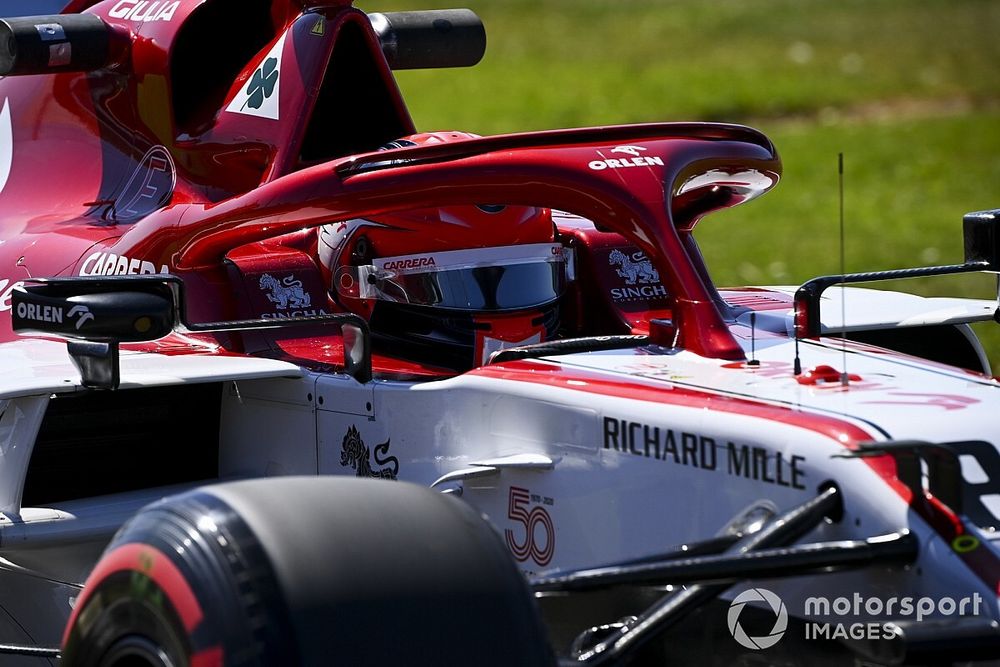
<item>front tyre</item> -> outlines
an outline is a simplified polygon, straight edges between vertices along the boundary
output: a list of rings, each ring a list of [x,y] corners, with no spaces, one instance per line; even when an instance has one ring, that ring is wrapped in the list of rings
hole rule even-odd
[[[552,665],[553,659],[529,591],[497,534],[466,503],[411,485],[338,477],[255,480],[206,487],[145,508],[120,531],[88,580],[64,636],[62,665],[113,667],[199,667],[242,665],[415,665],[464,664],[491,665]]]

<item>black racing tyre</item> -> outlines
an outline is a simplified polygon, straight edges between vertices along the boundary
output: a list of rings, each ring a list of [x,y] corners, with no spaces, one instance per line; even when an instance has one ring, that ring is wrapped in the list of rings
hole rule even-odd
[[[254,480],[209,486],[148,506],[121,529],[88,579],[63,638],[63,667],[197,667],[259,665],[424,665],[461,664],[517,666],[554,665],[554,659],[528,587],[495,531],[465,502],[410,484],[339,477]]]

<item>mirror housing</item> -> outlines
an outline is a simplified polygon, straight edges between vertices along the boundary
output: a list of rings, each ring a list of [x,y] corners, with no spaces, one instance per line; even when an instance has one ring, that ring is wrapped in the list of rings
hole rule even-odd
[[[116,390],[120,383],[119,360],[119,342],[146,342],[163,338],[172,332],[187,333],[281,329],[300,326],[332,324],[342,329],[344,349],[344,372],[360,383],[368,383],[372,378],[371,338],[366,320],[352,313],[344,313],[286,318],[269,318],[201,323],[190,323],[187,318],[183,280],[174,275],[157,274],[66,278],[40,278],[14,289],[11,296],[12,328],[19,334],[41,334],[69,339],[68,351],[74,364],[81,373],[83,387]]]
[[[143,278],[100,278],[42,279],[14,289],[11,299],[12,329],[19,334],[44,334],[69,339],[68,350],[71,360],[80,373],[84,387],[115,390],[120,383],[119,343],[152,341],[166,336],[177,327],[179,318],[174,286],[168,281]]]
[[[394,70],[436,68],[469,67],[479,63],[486,51],[486,33],[482,21],[472,10],[466,9],[433,10],[375,13],[367,15],[378,37],[389,67]]]
[[[98,16],[90,14],[64,14],[0,19],[0,76],[47,74],[59,72],[89,72],[109,66],[114,63],[113,29]]]
[[[807,338],[818,338],[821,332],[820,299],[824,291],[831,286],[867,282],[979,272],[1000,272],[1000,209],[968,213],[963,218],[963,228],[965,251],[965,260],[964,264],[913,268],[840,275],[820,276],[804,283],[797,290],[794,297],[794,333],[796,340]],[[1000,307],[994,317],[1000,323]],[[796,376],[800,372],[796,355]]]
[[[982,270],[1000,272],[1000,209],[967,213],[963,218],[963,232],[966,263],[979,262],[984,262],[988,265]]]
[[[156,340],[169,334],[176,325],[173,302],[166,285],[149,284],[129,291],[107,291],[99,288],[93,292],[67,292],[65,286],[50,283],[15,289],[12,295],[12,328],[19,333],[38,333],[73,339],[97,341],[139,342]]]

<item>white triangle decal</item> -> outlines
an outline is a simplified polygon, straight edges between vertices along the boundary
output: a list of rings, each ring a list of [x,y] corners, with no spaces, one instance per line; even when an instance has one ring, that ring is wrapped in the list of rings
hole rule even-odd
[[[231,112],[277,120],[279,116],[280,84],[282,55],[285,39],[284,34],[271,50],[263,59],[249,79],[239,91],[226,110]]]
[[[2,109],[0,112],[0,192],[2,192],[7,183],[12,165],[13,147],[12,124],[11,115],[9,107],[9,100],[5,98]]]

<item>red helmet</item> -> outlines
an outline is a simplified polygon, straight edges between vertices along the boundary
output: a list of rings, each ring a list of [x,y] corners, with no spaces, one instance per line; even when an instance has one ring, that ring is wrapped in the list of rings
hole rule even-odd
[[[551,339],[558,327],[558,302],[567,281],[567,253],[557,241],[549,209],[522,206],[482,205],[413,210],[369,219],[356,219],[320,227],[319,255],[331,285],[331,294],[344,308],[368,318],[375,342],[392,343],[392,352],[430,364],[459,368],[483,365],[499,349]],[[476,136],[451,132],[417,135],[393,142],[392,147],[459,140]]]

